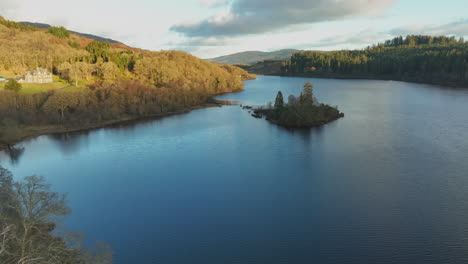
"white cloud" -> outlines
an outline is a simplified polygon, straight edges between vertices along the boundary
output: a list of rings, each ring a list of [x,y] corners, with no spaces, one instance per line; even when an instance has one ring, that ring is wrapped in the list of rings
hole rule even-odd
[[[464,36],[468,36],[468,19],[464,19],[450,23],[439,25],[421,25],[423,24],[415,25],[410,25],[402,27],[396,28],[390,31],[393,35],[445,35]]]
[[[0,16],[10,16],[16,12],[19,8],[20,7],[19,2],[20,1],[10,0],[1,0],[0,3]]]
[[[183,41],[169,42],[165,45],[171,46],[184,47],[217,47],[222,46],[231,45],[236,43],[234,39],[228,39],[208,38],[192,38]]]
[[[381,32],[377,32],[370,30],[363,30],[363,31],[346,34],[338,35],[321,39],[319,42],[308,45],[311,47],[322,47],[331,46],[333,47],[341,45],[358,46],[356,45],[363,46],[367,46],[381,42],[391,37],[390,33]]]
[[[291,0],[287,1],[283,0],[233,0],[229,8],[219,15],[216,15],[195,23],[174,25],[171,29],[190,37],[196,36],[201,37],[237,36],[263,33],[286,28],[292,25],[316,23],[320,22],[340,20],[352,17],[373,15],[377,13],[381,12],[393,4],[396,0]]]
[[[225,6],[231,1],[229,0],[200,0],[200,5],[205,8],[216,8],[220,7]]]

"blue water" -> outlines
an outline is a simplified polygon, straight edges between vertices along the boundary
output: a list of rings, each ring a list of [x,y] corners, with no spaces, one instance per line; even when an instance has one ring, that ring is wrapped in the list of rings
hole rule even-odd
[[[114,263],[202,263],[206,264],[243,263],[468,263],[468,91],[425,85],[386,81],[313,79],[315,96],[322,102],[339,106],[345,117],[320,128],[308,130],[291,131],[252,117],[238,106],[202,109],[186,114],[136,124],[57,136],[44,136],[21,143],[25,150],[24,154],[13,163],[6,155],[0,155],[2,165],[10,169],[19,178],[33,174],[44,175],[55,191],[68,193],[68,201],[74,212],[64,223],[67,228],[86,233],[88,243],[100,240],[109,243],[114,251]],[[307,78],[260,77],[254,81],[247,81],[245,92],[223,95],[221,99],[238,100],[245,104],[263,104],[274,99],[278,89],[285,95],[298,94]]]

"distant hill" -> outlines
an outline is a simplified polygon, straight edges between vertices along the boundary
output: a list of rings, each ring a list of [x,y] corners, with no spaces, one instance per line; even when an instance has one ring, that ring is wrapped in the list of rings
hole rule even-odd
[[[452,36],[409,35],[405,37],[401,36],[359,50],[321,51],[305,51],[294,55],[287,61],[283,61],[275,68],[280,70],[280,75],[307,77],[355,79],[380,79],[434,84],[446,86],[463,87],[468,88],[468,41]],[[267,67],[256,67],[263,70]]]
[[[292,54],[302,51],[301,50],[291,49],[284,49],[277,51],[270,52],[254,51],[249,51],[228,55],[210,59],[207,59],[208,61],[227,64],[254,64],[261,61],[268,60],[289,60]]]
[[[121,42],[111,39],[98,36],[90,34],[77,32],[69,30],[69,32],[75,34],[79,36],[85,37],[90,39],[95,40],[102,42],[114,44],[120,44]],[[19,22],[19,23],[24,25],[31,26],[43,29],[47,29],[51,27],[51,25],[42,23],[24,22]]]

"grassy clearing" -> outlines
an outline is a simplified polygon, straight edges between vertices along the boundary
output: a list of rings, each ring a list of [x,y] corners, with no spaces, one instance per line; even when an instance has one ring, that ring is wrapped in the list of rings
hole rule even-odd
[[[63,80],[56,76],[54,76],[53,79],[54,83],[23,83],[22,86],[20,93],[28,94],[32,94],[44,92],[51,90],[56,90],[61,89],[72,92],[81,90],[85,88],[86,87],[85,83],[79,83],[79,87],[71,86],[67,81]],[[0,82],[0,91],[5,89],[4,88],[6,82]],[[9,77],[6,74],[2,76]]]
[[[39,83],[23,83],[22,86],[21,93],[30,94],[38,93],[43,92],[50,90],[62,89],[70,85],[65,83],[59,82],[54,82],[52,83],[41,84]],[[0,90],[3,90],[5,85],[5,81],[4,83],[0,83]]]

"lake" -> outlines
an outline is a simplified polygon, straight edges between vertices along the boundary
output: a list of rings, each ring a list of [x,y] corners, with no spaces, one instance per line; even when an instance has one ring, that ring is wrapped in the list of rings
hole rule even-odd
[[[246,81],[245,92],[222,95],[220,99],[240,101],[244,104],[259,105],[273,100],[280,89],[286,98],[290,94],[298,95],[307,79],[314,83],[314,92],[319,101],[335,106],[345,113],[345,117],[319,128],[291,131],[252,117],[238,106],[202,109],[157,120],[78,133],[39,137],[19,144],[26,149],[22,156],[12,161],[5,155],[0,155],[2,165],[11,170],[17,178],[36,174],[45,176],[55,191],[67,193],[73,213],[64,223],[66,228],[86,233],[88,244],[98,240],[108,242],[114,250],[114,262],[118,264],[171,263],[279,263],[468,263],[468,91],[435,86],[389,81],[260,77],[255,81]]]

